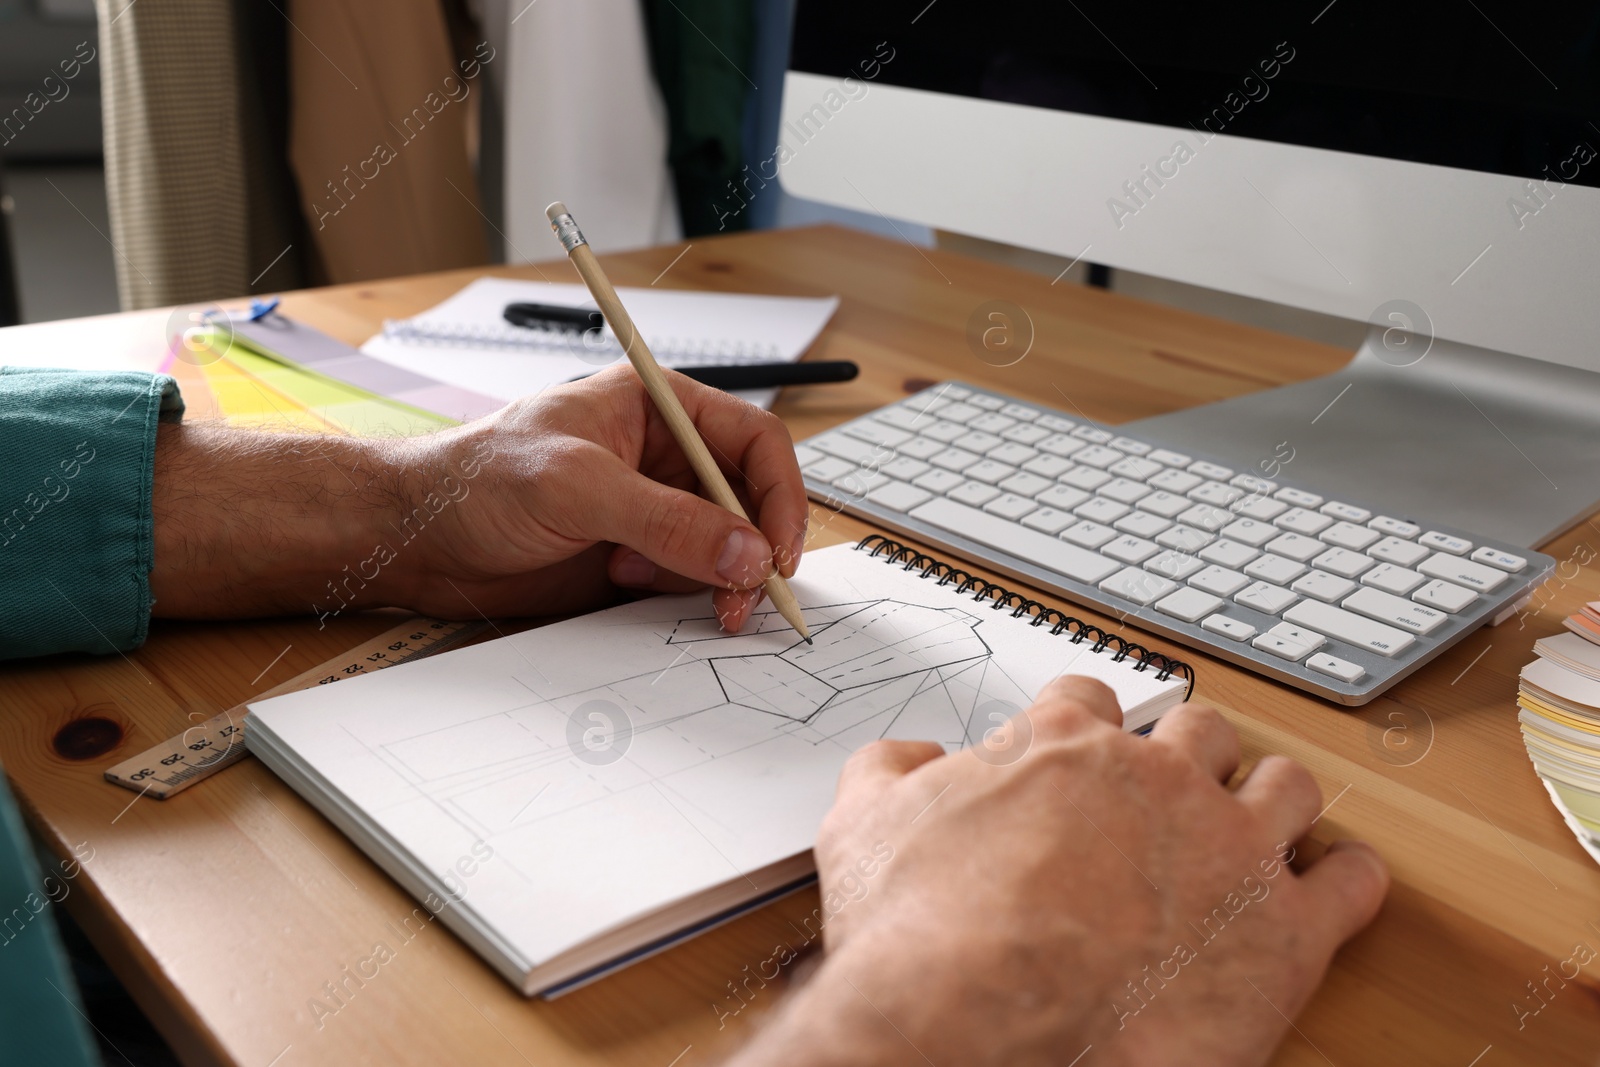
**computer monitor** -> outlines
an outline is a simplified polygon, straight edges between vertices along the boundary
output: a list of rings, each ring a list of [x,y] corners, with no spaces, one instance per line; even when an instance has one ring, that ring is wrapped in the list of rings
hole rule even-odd
[[[1600,42],[1600,7],[1560,2],[1531,9],[1495,0],[1397,5],[1358,0],[1197,4],[930,0],[871,4],[799,0],[773,169],[791,194],[1370,323],[1368,341],[1340,374],[1140,422],[1144,433],[1250,465],[1284,439],[1296,445],[1296,476],[1332,491],[1522,544],[1538,544],[1591,513],[1600,499]]]

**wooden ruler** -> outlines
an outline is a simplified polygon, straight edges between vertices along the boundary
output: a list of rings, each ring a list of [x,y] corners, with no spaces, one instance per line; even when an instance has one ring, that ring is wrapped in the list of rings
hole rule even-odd
[[[192,727],[145,752],[107,770],[104,777],[114,784],[163,800],[243,759],[248,753],[243,739],[248,707],[242,703]],[[251,699],[260,700],[344,680],[441,651],[480,633],[487,623],[449,622],[416,616],[386,632]]]

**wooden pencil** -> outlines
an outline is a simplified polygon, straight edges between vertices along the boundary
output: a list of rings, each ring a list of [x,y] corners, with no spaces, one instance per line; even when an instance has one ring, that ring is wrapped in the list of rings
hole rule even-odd
[[[550,204],[546,212],[553,229],[585,283],[678,444],[682,448],[700,482],[715,503],[748,521],[748,516],[684,408],[567,209],[560,201]],[[802,617],[800,606],[787,582],[776,569],[764,583],[766,595],[780,615],[809,643],[812,639]]]

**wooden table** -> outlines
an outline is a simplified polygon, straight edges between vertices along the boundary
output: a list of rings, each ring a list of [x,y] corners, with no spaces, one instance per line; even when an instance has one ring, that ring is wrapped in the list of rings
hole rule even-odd
[[[431,927],[402,943],[393,931],[414,903],[321,817],[253,760],[168,802],[140,799],[100,780],[105,767],[381,631],[390,621],[373,614],[318,627],[303,619],[217,625],[155,624],[146,647],[127,657],[61,657],[4,667],[0,756],[32,824],[58,854],[86,841],[95,853],[64,902],[188,1064],[594,1064],[691,1067],[709,1062],[779,998],[777,984],[718,1027],[732,983],[793,934],[788,922],[816,907],[813,893],[799,894],[553,1003],[523,1000],[447,931]],[[1546,548],[1564,562],[1525,621],[1477,633],[1367,707],[1349,712],[1196,653],[1200,698],[1219,706],[1241,733],[1247,760],[1282,752],[1310,765],[1331,804],[1314,837],[1364,836],[1389,859],[1396,881],[1380,920],[1340,954],[1326,984],[1277,1051],[1276,1064],[1593,1064],[1600,1039],[1599,961],[1520,1025],[1514,1006],[1537,1007],[1529,992],[1582,944],[1600,949],[1600,871],[1563,826],[1526,759],[1515,722],[1516,671],[1580,601],[1600,598],[1596,525],[1584,524]],[[1116,423],[1328,372],[1349,358],[1344,352],[898,242],[825,228],[697,241],[657,285],[844,298],[812,357],[859,361],[864,374],[850,385],[787,390],[778,407],[798,439],[951,375],[969,380]],[[474,275],[460,272],[287,295],[284,311],[353,343],[451,294]],[[0,362],[24,363],[33,344],[70,344],[86,332],[136,348],[159,343],[160,313],[0,331]],[[1038,333],[1027,358],[1003,370],[976,358],[966,339],[969,315],[991,298],[1026,308]],[[684,250],[675,246],[604,258],[618,284],[647,285]],[[54,742],[63,726],[94,717],[116,724],[101,744],[65,757]],[[859,538],[868,526],[817,510],[815,545]],[[381,941],[396,955],[363,985],[344,978]],[[566,262],[493,273],[571,280]]]

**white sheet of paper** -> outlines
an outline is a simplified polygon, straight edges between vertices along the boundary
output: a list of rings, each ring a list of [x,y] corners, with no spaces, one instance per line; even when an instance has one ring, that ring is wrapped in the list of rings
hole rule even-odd
[[[762,612],[739,636],[720,633],[706,593],[649,599],[346,681],[253,704],[249,737],[264,728],[425,870],[466,888],[461,903],[530,967],[621,923],[808,850],[833,798],[838,772],[851,751],[877,738],[928,739],[957,750],[1029,705],[1041,686],[1064,671],[1091,675],[1110,684],[1128,710],[1176,704],[1186,684],[1069,639],[848,545],[807,553],[793,586],[816,642],[809,646],[772,611]],[[452,872],[486,845],[494,851],[467,880]]]
[[[817,337],[839,304],[838,297],[817,299],[642,288],[619,288],[618,295],[663,366],[716,362],[706,357],[675,357],[670,353],[684,342],[694,348],[764,351],[764,361],[796,361]],[[400,340],[380,334],[367,341],[360,350],[372,357],[445,382],[508,401],[611,365],[616,357],[592,356],[587,359],[568,351]],[[408,321],[424,329],[501,331],[505,306],[516,301],[593,308],[594,303],[584,285],[547,283],[487,277],[478,279],[442,303]],[[745,394],[747,399],[769,406],[776,391]]]

